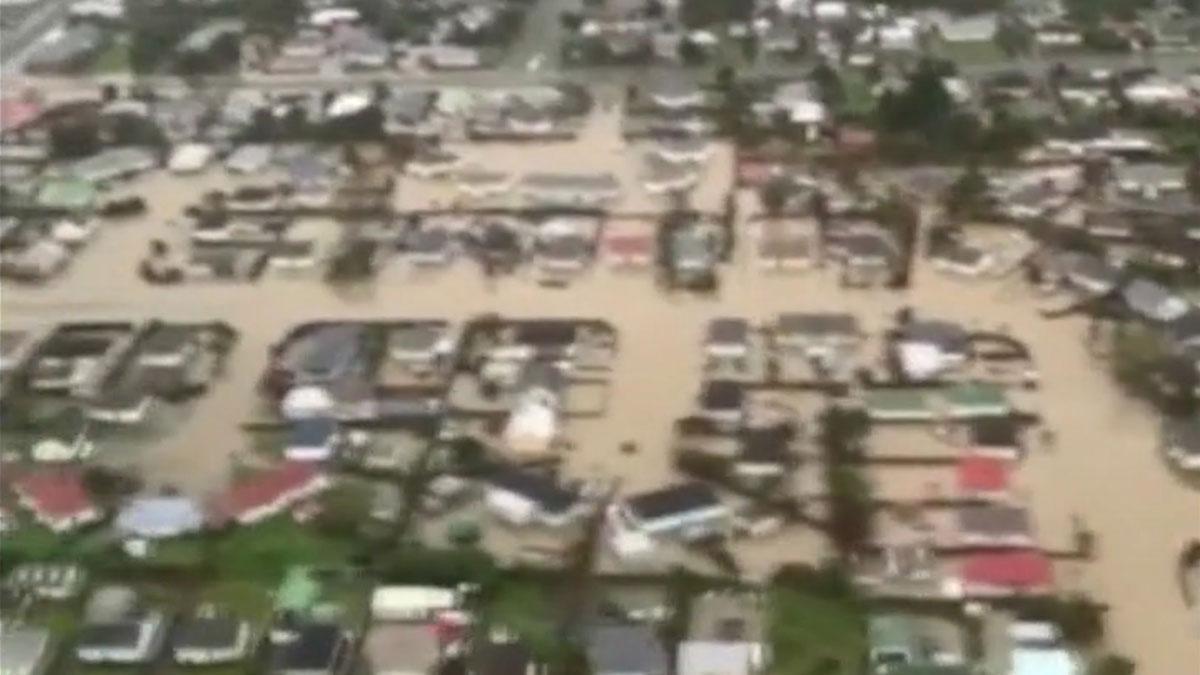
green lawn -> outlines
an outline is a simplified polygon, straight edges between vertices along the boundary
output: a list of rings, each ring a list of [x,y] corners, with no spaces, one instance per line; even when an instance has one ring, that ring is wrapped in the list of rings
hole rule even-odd
[[[875,107],[875,99],[872,93],[870,83],[858,72],[847,70],[842,73],[842,81],[844,100],[842,112],[858,116],[866,116],[871,114]]]
[[[341,567],[351,554],[353,542],[349,540],[333,539],[322,535],[310,527],[298,524],[288,515],[282,515],[252,526],[235,528],[217,543],[216,568],[221,578],[235,580],[266,580],[272,583],[278,580],[287,568],[296,565],[306,565],[316,567]]]
[[[991,41],[977,41],[973,42],[944,43],[937,48],[937,53],[941,56],[962,65],[971,65],[1004,62],[1011,60]]]
[[[529,582],[514,581],[501,585],[490,599],[483,612],[486,625],[505,628],[526,640],[534,651],[543,657],[549,656],[556,647],[556,633],[555,628],[556,614],[554,604],[550,602],[546,589]]]
[[[868,648],[866,633],[866,618],[863,608],[850,601],[819,596],[797,590],[776,589],[771,592],[769,607],[769,633],[774,653],[776,673],[787,674],[826,673],[830,675],[858,675],[865,671]]]
[[[117,39],[97,57],[92,66],[92,72],[96,74],[112,74],[129,72],[130,68],[129,57],[129,47],[125,40]]]

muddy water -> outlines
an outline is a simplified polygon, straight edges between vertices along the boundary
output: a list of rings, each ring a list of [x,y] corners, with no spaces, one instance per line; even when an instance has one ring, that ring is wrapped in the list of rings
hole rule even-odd
[[[82,254],[64,278],[45,288],[5,288],[2,316],[21,323],[92,317],[161,317],[167,319],[222,319],[238,327],[243,337],[220,385],[196,407],[173,436],[146,453],[147,477],[202,494],[221,486],[246,442],[236,427],[255,407],[253,385],[265,361],[268,345],[295,323],[314,318],[387,316],[463,319],[486,310],[520,316],[601,316],[620,330],[621,351],[615,367],[608,417],[570,425],[578,447],[567,458],[567,472],[578,477],[600,474],[619,478],[626,490],[659,486],[673,477],[665,446],[671,420],[689,410],[701,378],[700,339],[710,317],[734,315],[764,321],[782,310],[833,309],[856,312],[869,330],[883,327],[897,308],[910,304],[923,315],[965,321],[984,329],[1005,326],[1029,343],[1042,374],[1041,411],[1058,435],[1054,449],[1035,452],[1019,471],[1044,540],[1057,547],[1069,541],[1071,516],[1078,514],[1098,533],[1100,556],[1094,564],[1065,572],[1064,584],[1090,590],[1112,605],[1111,625],[1116,648],[1136,657],[1144,674],[1181,675],[1200,670],[1200,629],[1184,609],[1172,570],[1181,542],[1200,536],[1200,493],[1179,481],[1157,453],[1155,420],[1143,408],[1119,395],[1083,344],[1084,324],[1077,320],[1044,321],[1035,312],[1033,299],[1014,282],[962,283],[920,268],[914,288],[906,293],[840,290],[834,273],[814,271],[800,276],[763,276],[741,258],[724,271],[720,294],[708,300],[658,291],[648,273],[617,273],[598,269],[567,290],[549,290],[519,279],[488,284],[467,264],[417,279],[400,270],[390,270],[370,288],[355,292],[336,291],[311,278],[269,276],[257,285],[194,284],[173,288],[147,286],[136,278],[136,265],[151,238],[169,234],[162,221],[177,214],[200,192],[224,179],[214,173],[185,182],[158,175],[136,185],[153,200],[153,212],[144,223],[113,226]],[[756,544],[748,552],[755,569],[820,550],[819,541],[795,546]],[[619,443],[632,440],[641,448],[633,456],[618,453]],[[702,197],[719,204],[720,195]]]

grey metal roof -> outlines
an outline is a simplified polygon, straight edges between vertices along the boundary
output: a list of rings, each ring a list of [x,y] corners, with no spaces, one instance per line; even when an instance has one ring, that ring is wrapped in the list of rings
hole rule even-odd
[[[1001,536],[1025,534],[1031,532],[1031,523],[1028,512],[1022,507],[997,504],[993,505],[976,505],[960,507],[958,511],[958,519],[959,527],[963,532],[988,536]]]
[[[3,656],[3,672],[7,675],[34,675],[46,657],[50,644],[50,634],[47,629],[30,626],[6,627],[0,632],[0,652]]]
[[[749,339],[750,325],[745,319],[724,317],[710,320],[706,333],[706,342],[710,344],[746,344]]]
[[[1163,430],[1164,440],[1168,447],[1184,454],[1200,456],[1200,415],[1194,415],[1187,418],[1165,420]]]
[[[246,621],[234,617],[193,617],[182,620],[175,629],[173,645],[174,649],[227,649],[236,646]]]
[[[37,43],[26,58],[26,67],[37,69],[54,69],[63,67],[99,49],[104,39],[104,33],[96,26],[85,22],[69,28],[48,41]]]
[[[1151,317],[1158,317],[1162,313],[1170,310],[1171,306],[1179,304],[1181,299],[1164,286],[1154,281],[1139,278],[1132,281],[1122,289],[1121,294],[1130,309],[1144,316]]]
[[[669,671],[667,654],[654,629],[645,624],[630,623],[626,624],[600,624],[589,627],[586,632],[586,650],[593,675],[627,675],[633,673],[641,675],[664,675]]]
[[[776,329],[780,334],[791,335],[805,335],[814,337],[851,336],[858,335],[860,331],[858,321],[854,315],[846,313],[834,313],[814,312],[812,313],[784,313],[779,316]]]

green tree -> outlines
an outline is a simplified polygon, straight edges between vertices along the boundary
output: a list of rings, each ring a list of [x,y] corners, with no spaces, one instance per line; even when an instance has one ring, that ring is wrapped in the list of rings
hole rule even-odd
[[[320,509],[314,520],[315,527],[325,535],[338,537],[353,537],[359,530],[360,526],[368,520],[370,509],[371,492],[360,483],[350,482],[340,482],[325,492],[320,499]]]
[[[1185,181],[1188,192],[1193,202],[1200,203],[1200,152],[1192,154],[1188,161],[1185,176]]]
[[[751,18],[755,4],[738,0],[682,0],[679,9],[679,17],[684,26],[691,29],[706,28],[736,22],[746,22]]]
[[[1170,355],[1170,348],[1159,334],[1141,325],[1123,325],[1114,332],[1110,364],[1111,372],[1119,384],[1135,395],[1150,397],[1156,395],[1158,387],[1157,374],[1164,363],[1168,362]]]
[[[972,163],[948,186],[943,196],[943,205],[947,213],[952,216],[961,216],[976,213],[985,204],[988,193],[988,180],[976,164]]]
[[[1023,21],[1016,17],[1005,17],[997,23],[994,41],[997,47],[1009,58],[1013,58],[1026,55],[1032,50],[1034,43],[1034,35],[1032,29]]]
[[[929,139],[945,133],[947,124],[956,111],[956,106],[943,81],[942,73],[936,64],[927,59],[922,61],[901,91],[895,93],[887,92],[881,97],[878,108],[878,119],[883,130],[893,132],[916,132]]]
[[[291,34],[305,10],[304,0],[240,0],[239,5],[242,19],[246,22],[247,32],[265,34],[281,38]]]
[[[772,177],[760,190],[760,202],[763,209],[769,216],[777,216],[781,214],[794,190],[793,184],[785,177]]]

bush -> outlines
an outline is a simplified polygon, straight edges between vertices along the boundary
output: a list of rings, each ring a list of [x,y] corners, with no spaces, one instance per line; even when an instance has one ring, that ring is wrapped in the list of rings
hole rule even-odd
[[[1136,671],[1136,664],[1131,660],[1123,656],[1114,654],[1106,654],[1095,661],[1089,669],[1089,675],[1134,675]]]
[[[477,584],[488,588],[498,580],[500,571],[491,555],[479,549],[437,549],[416,545],[401,547],[386,557],[379,571],[381,577],[390,583],[424,584],[450,586],[465,583]]]

